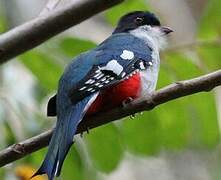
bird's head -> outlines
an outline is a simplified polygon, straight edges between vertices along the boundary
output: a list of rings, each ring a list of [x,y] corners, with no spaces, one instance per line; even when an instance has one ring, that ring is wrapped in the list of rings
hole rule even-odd
[[[153,13],[145,11],[135,11],[130,13],[129,13],[120,18],[120,19],[116,28],[113,33],[113,34],[120,33],[129,33],[140,34],[140,36],[145,36],[149,38],[151,38],[158,43],[160,48],[162,47],[165,41],[165,37],[173,31],[172,29],[168,27],[162,26],[158,18]]]

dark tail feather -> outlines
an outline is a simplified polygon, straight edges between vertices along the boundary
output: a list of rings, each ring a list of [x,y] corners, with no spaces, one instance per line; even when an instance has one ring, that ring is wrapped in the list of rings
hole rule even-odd
[[[49,179],[49,180],[53,180],[55,176],[59,176],[61,171],[62,166],[66,156],[70,148],[73,143],[73,138],[76,131],[77,126],[83,117],[84,115],[84,110],[87,104],[90,99],[90,97],[88,97],[79,102],[68,109],[65,109],[63,113],[58,114],[58,118],[57,122],[56,127],[49,145],[49,148],[45,158],[40,168],[39,169],[32,177],[43,174],[47,174]]]
[[[48,179],[50,180],[54,180],[53,179],[56,174],[55,173],[57,172],[55,172],[58,160],[58,154],[57,152],[56,159],[55,157],[53,164],[52,162],[46,163],[47,161],[47,155],[43,163],[36,173],[30,178],[32,178],[39,175],[46,174],[48,175]]]
[[[34,177],[38,175],[47,174],[49,180],[53,180],[56,175],[56,171],[58,164],[59,150],[60,138],[58,133],[57,135],[57,132],[59,128],[56,127],[55,132],[53,134],[52,138],[50,142],[48,151],[44,160],[41,166],[38,170],[32,177]],[[59,127],[58,124],[57,126]]]

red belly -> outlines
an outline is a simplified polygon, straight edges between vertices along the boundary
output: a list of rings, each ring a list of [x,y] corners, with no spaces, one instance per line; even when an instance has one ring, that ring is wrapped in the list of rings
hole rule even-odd
[[[96,99],[92,104],[89,109],[88,108],[87,114],[93,114],[101,111],[105,111],[111,108],[118,106],[120,106],[125,99],[126,101],[129,97],[133,99],[137,98],[139,96],[141,89],[141,81],[140,76],[139,74],[135,74],[127,80],[125,80],[121,82],[117,85],[111,87],[100,92],[100,93]]]

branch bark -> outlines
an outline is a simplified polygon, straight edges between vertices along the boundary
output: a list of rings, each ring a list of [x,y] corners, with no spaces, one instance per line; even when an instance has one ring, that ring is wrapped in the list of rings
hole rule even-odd
[[[176,52],[180,50],[193,50],[194,48],[201,47],[212,46],[216,47],[217,46],[221,46],[221,38],[216,38],[218,39],[210,40],[204,40],[194,41],[189,43],[183,44],[172,46],[168,48],[166,48],[164,52],[168,53],[169,52]]]
[[[5,33],[0,36],[0,64],[1,64],[14,57],[18,55],[39,45],[50,38],[79,23],[94,15],[111,7],[123,1],[124,0],[82,0],[68,4],[68,6],[50,12],[44,16],[40,16],[35,19],[17,27]]]
[[[181,81],[170,85],[157,91],[150,97],[144,101],[134,104],[129,105],[127,108],[117,108],[107,112],[104,112],[92,117],[86,117],[78,127],[77,133],[81,133],[88,130],[87,129],[91,129],[102,125],[138,112],[150,110],[154,108],[159,105],[175,99],[196,93],[205,91],[209,91],[216,87],[221,85],[221,70],[202,76],[189,80]],[[19,143],[13,145],[1,151],[0,152],[0,167],[19,159],[48,145],[53,129],[36,136]]]
[[[40,13],[39,16],[45,15],[56,8],[61,1],[62,0],[48,0],[47,4],[46,5]]]

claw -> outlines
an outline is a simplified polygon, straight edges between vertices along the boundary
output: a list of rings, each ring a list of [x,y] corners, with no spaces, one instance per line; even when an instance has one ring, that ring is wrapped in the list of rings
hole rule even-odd
[[[85,130],[88,135],[89,133],[89,127],[86,127],[86,130]],[[83,138],[84,132],[81,132],[80,135],[81,138]]]
[[[135,116],[137,115],[133,114],[131,116],[130,114],[130,119],[135,119]]]
[[[129,97],[122,102],[123,107],[127,107],[127,105],[133,101],[133,98]]]
[[[87,127],[86,130],[87,134],[89,134],[89,127]]]

